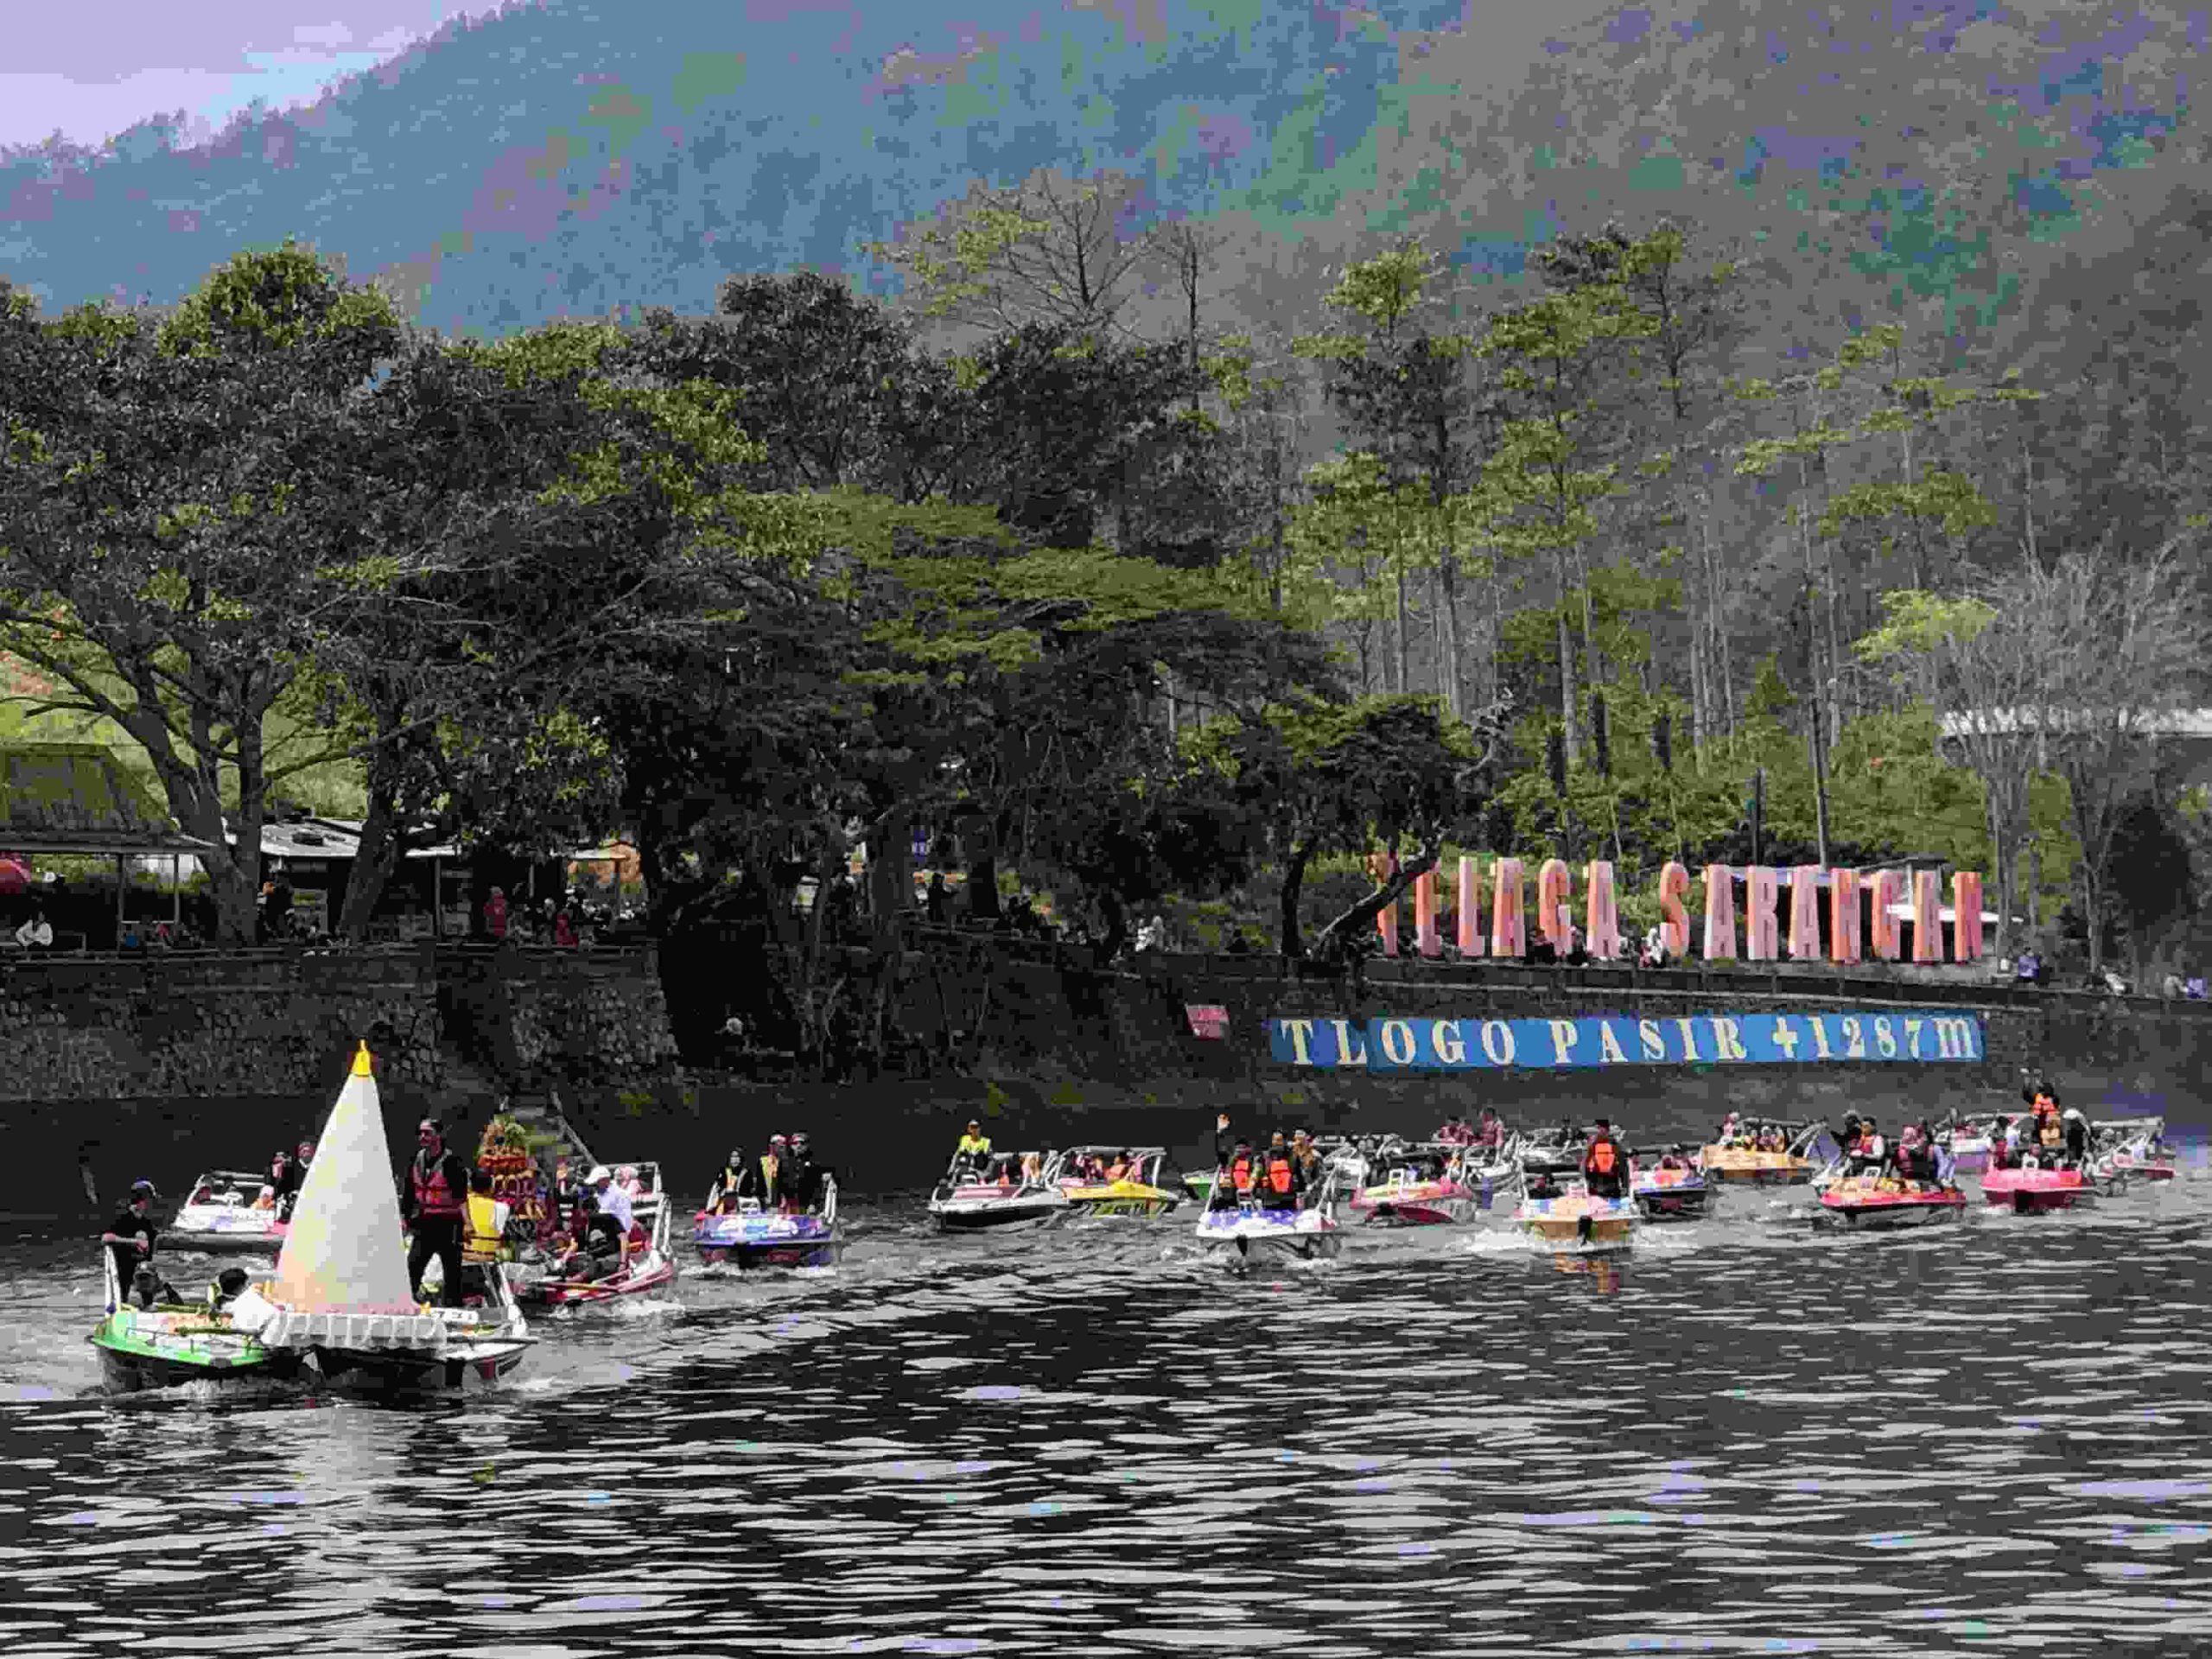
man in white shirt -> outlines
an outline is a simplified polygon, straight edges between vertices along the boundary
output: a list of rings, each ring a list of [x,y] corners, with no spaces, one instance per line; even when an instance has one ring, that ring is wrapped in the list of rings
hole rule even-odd
[[[52,928],[41,907],[33,917],[16,930],[15,937],[17,944],[27,948],[48,949],[53,945],[54,935]]]
[[[605,1166],[594,1166],[587,1179],[587,1185],[593,1192],[601,1212],[613,1217],[620,1226],[626,1239],[634,1224],[634,1214],[629,1194],[613,1184],[610,1172]]]

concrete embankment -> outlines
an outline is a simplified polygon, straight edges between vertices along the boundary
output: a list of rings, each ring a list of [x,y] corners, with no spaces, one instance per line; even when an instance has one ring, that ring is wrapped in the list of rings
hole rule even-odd
[[[662,1161],[684,1203],[696,1198],[733,1146],[755,1150],[770,1133],[804,1128],[857,1194],[916,1189],[934,1179],[967,1118],[982,1118],[1000,1146],[1159,1143],[1196,1160],[1224,1107],[1241,1128],[1427,1133],[1448,1113],[1492,1104],[1516,1122],[1608,1115],[1636,1140],[1700,1139],[1730,1109],[1796,1119],[1872,1108],[1888,1122],[2014,1101],[2019,1065],[2042,1065],[2073,1103],[2163,1113],[2182,1135],[2203,1135],[2212,1008],[2026,988],[1940,970],[1801,969],[1793,965],[1663,972],[1381,962],[1352,976],[1286,971],[1270,960],[1160,957],[1110,974],[1070,958],[1025,961],[990,947],[904,960],[885,1004],[888,1021],[935,1056],[933,1074],[831,1085],[763,1071],[748,1078],[677,1071],[653,957],[413,948],[378,952],[18,964],[0,998],[0,1119],[29,1181],[0,1211],[88,1217],[86,1172],[103,1200],[144,1174],[171,1192],[209,1165],[253,1166],[317,1128],[359,1036],[377,1050],[396,1158],[411,1145],[414,1117],[435,1109],[469,1145],[502,1092],[557,1085],[568,1113],[599,1157]],[[1511,1065],[1391,1071],[1389,1052],[1500,1053],[1512,1023],[1524,1033]],[[1370,1052],[1367,1066],[1302,1064],[1274,1021],[1311,1020],[1308,1061],[1333,1057],[1338,1020]],[[1972,1020],[1972,1048],[1945,1055],[1937,1023]],[[1851,1060],[1844,1020],[1861,1020],[1868,1059]],[[1890,1020],[1899,1057],[1878,1058],[1876,1021]]]

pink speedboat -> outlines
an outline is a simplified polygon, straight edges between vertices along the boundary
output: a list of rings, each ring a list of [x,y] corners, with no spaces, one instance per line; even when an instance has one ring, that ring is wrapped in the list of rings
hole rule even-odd
[[[1821,1190],[1819,1198],[1821,1221],[1831,1224],[1840,1223],[1855,1229],[1893,1229],[1957,1221],[1967,1207],[1964,1195],[1954,1188],[1882,1177],[1870,1173],[1840,1179]]]
[[[1355,1192],[1349,1205],[1353,1218],[1369,1225],[1389,1226],[1449,1225],[1478,1219],[1488,1205],[1481,1181],[1465,1179],[1455,1147],[1432,1143],[1394,1148],[1376,1161],[1369,1183]]]
[[[2012,1208],[2016,1213],[2043,1213],[2069,1207],[2096,1196],[2099,1189],[2077,1168],[2012,1167],[1986,1170],[1980,1178],[1986,1200],[1992,1205]]]

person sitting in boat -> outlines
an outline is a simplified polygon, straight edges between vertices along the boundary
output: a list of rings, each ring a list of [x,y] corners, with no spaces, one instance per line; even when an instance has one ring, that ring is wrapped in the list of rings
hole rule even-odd
[[[1494,1108],[1485,1106],[1479,1111],[1471,1144],[1486,1153],[1494,1154],[1502,1149],[1504,1135],[1504,1124]]]
[[[259,1190],[250,1208],[257,1212],[273,1212],[276,1207],[276,1191],[273,1185],[264,1184]]]
[[[1530,1173],[1527,1178],[1526,1192],[1528,1198],[1535,1200],[1548,1200],[1560,1196],[1560,1190],[1552,1171],[1541,1168]]]
[[[1103,1168],[1101,1178],[1106,1185],[1117,1184],[1132,1179],[1129,1154],[1127,1149],[1121,1149]]]
[[[956,1160],[971,1168],[979,1167],[992,1154],[992,1142],[982,1134],[980,1122],[970,1120],[956,1148]]]
[[[1222,1172],[1217,1178],[1211,1208],[1227,1209],[1249,1204],[1254,1198],[1258,1173],[1258,1165],[1248,1141],[1239,1141],[1232,1149]]]
[[[2087,1122],[2078,1109],[2065,1109],[2062,1117],[2062,1130],[2063,1137],[2063,1166],[2076,1169],[2082,1168],[2088,1160],[2089,1135]]]
[[[1258,1202],[1264,1209],[1287,1211],[1300,1208],[1297,1172],[1284,1135],[1279,1130],[1273,1135],[1270,1146],[1260,1161],[1257,1182]]]
[[[1732,1112],[1726,1117],[1715,1134],[1714,1143],[1725,1149],[1734,1149],[1743,1140],[1738,1116]]]
[[[1434,1137],[1437,1141],[1446,1146],[1457,1147],[1471,1144],[1473,1139],[1473,1131],[1459,1113],[1452,1113],[1436,1132]]]
[[[149,1180],[142,1179],[133,1184],[126,1207],[111,1219],[101,1238],[114,1259],[118,1283],[130,1284],[140,1266],[151,1266],[159,1230],[151,1218],[151,1211],[159,1196]]]
[[[594,1166],[587,1177],[586,1185],[592,1193],[602,1215],[611,1217],[616,1225],[618,1239],[627,1237],[635,1221],[630,1194],[614,1184],[610,1172],[605,1166]]]
[[[181,1300],[175,1287],[168,1283],[151,1265],[142,1265],[134,1269],[125,1295],[127,1303],[142,1310],[149,1310],[158,1306],[177,1306]]]
[[[207,1306],[211,1313],[226,1313],[245,1289],[249,1281],[249,1274],[245,1268],[234,1266],[223,1270],[209,1286],[207,1294]]]
[[[1891,1162],[1894,1173],[1907,1184],[1933,1185],[1936,1179],[1936,1161],[1933,1144],[1923,1126],[1907,1123],[1901,1129]]]
[[[483,1264],[504,1260],[511,1252],[506,1251],[505,1236],[511,1207],[493,1197],[493,1179],[489,1172],[479,1167],[470,1176],[470,1192],[465,1211],[462,1259],[465,1263]]]
[[[1859,1120],[1856,1139],[1846,1147],[1849,1173],[1854,1176],[1881,1173],[1889,1160],[1888,1146],[1872,1118]]]
[[[1586,1189],[1592,1198],[1616,1199],[1626,1197],[1627,1154],[1612,1135],[1608,1119],[1598,1119],[1581,1163]]]
[[[1293,1154],[1301,1190],[1310,1192],[1317,1190],[1324,1179],[1325,1163],[1314,1145],[1309,1132],[1300,1129],[1294,1138]]]

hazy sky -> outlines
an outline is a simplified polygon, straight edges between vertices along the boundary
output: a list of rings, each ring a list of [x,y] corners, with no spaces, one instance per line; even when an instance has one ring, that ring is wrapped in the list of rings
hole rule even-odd
[[[215,125],[258,97],[277,105],[308,100],[324,83],[379,62],[454,16],[495,9],[489,0],[207,0],[195,6],[172,0],[29,0],[19,16],[11,14],[4,56],[0,56],[0,145],[39,143],[57,130],[79,143],[99,143],[148,116],[181,110]]]

